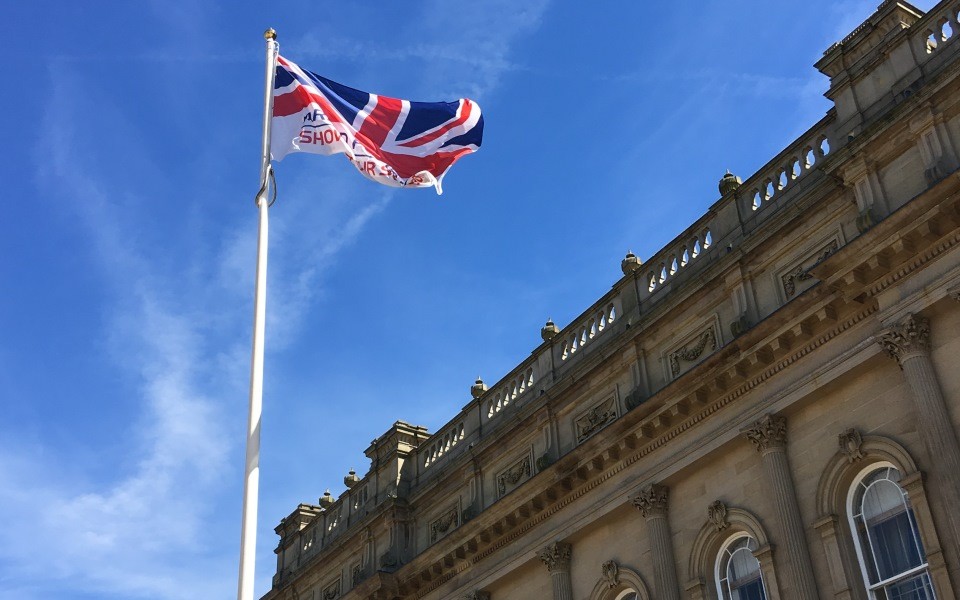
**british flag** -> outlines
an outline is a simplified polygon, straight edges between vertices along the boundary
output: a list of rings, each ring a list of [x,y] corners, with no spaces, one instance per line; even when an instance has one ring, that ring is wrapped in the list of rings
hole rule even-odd
[[[478,150],[482,142],[483,120],[479,106],[469,98],[453,102],[417,102],[402,100],[356,90],[305,70],[278,55],[274,86],[271,149],[272,158],[278,161],[291,152],[305,152],[327,155],[343,153],[363,175],[377,182],[397,187],[435,187],[440,194],[442,178],[453,163],[462,156]]]

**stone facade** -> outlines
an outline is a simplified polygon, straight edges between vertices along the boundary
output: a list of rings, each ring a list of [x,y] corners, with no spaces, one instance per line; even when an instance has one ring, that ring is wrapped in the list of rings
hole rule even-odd
[[[277,572],[266,600],[534,599],[719,598],[725,587],[743,584],[725,577],[725,556],[748,556],[767,599],[870,599],[872,582],[859,523],[871,524],[859,499],[875,480],[900,491],[921,552],[914,573],[936,598],[949,600],[960,587],[960,167],[960,5],[943,1],[926,14],[904,2],[885,1],[867,21],[825,53],[815,66],[831,80],[826,96],[835,103],[827,115],[753,175],[742,181],[729,173],[720,182],[721,197],[706,214],[651,259],[624,258],[622,278],[576,320],[561,329],[550,321],[530,357],[489,388],[478,380],[464,409],[435,433],[399,421],[366,450],[371,467],[337,498],[325,496],[319,505],[302,504],[278,525]]]

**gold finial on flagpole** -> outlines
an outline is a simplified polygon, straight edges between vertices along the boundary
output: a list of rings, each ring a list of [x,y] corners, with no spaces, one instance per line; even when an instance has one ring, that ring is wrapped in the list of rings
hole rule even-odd
[[[264,38],[267,40],[273,40],[275,41],[277,37],[276,31],[272,28],[268,28],[264,33]]]

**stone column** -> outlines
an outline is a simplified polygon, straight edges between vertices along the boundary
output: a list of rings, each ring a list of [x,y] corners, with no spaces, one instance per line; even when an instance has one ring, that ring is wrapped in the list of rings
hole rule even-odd
[[[552,579],[554,600],[573,600],[571,576],[570,571],[571,545],[563,542],[554,542],[540,551],[539,558],[547,567]]]
[[[940,494],[939,500],[942,505],[953,508],[947,511],[954,545],[960,544],[960,517],[956,510],[960,503],[960,447],[930,355],[930,328],[928,319],[909,313],[905,318],[882,334],[878,341],[887,353],[898,361],[909,386],[916,409],[920,435],[930,457],[930,470]]]
[[[632,499],[633,503],[640,511],[646,521],[651,544],[651,551],[654,562],[654,581],[657,600],[680,600],[680,589],[677,576],[671,534],[668,521],[668,503],[669,487],[653,484],[643,489]]]
[[[746,436],[756,447],[761,456],[763,468],[768,485],[772,488],[777,512],[780,538],[789,563],[788,580],[793,591],[792,597],[802,600],[815,600],[819,598],[805,532],[794,485],[786,454],[786,418],[775,415],[766,415],[745,431]]]

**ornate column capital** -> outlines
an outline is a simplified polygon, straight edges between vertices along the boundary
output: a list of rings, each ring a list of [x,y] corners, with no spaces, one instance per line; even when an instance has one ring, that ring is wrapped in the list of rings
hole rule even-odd
[[[929,319],[910,313],[899,322],[883,332],[877,341],[888,354],[902,364],[903,360],[911,355],[929,352],[930,348],[929,336],[930,332]]]
[[[775,449],[782,449],[786,447],[787,440],[786,427],[786,418],[779,415],[767,414],[744,431],[745,436],[754,444],[758,452],[763,453]]]
[[[540,559],[547,567],[550,573],[559,572],[568,572],[570,568],[570,563],[572,548],[570,544],[563,542],[554,542],[541,550],[538,555]]]
[[[640,492],[631,498],[632,503],[638,508],[645,519],[657,517],[666,517],[668,510],[669,487],[657,484],[652,484],[640,490]]]

